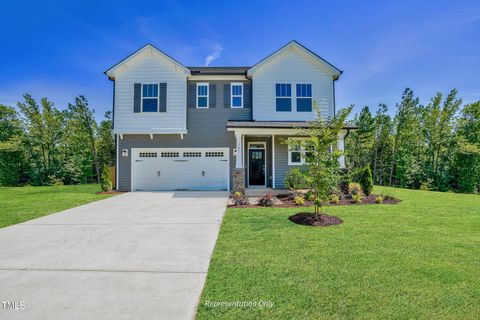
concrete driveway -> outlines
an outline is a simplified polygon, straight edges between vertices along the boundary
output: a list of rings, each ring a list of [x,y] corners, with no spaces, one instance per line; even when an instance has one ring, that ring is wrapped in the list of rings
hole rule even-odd
[[[193,319],[205,280],[210,260],[223,216],[228,196],[227,192],[141,192],[124,194],[9,227],[0,230],[0,319]]]

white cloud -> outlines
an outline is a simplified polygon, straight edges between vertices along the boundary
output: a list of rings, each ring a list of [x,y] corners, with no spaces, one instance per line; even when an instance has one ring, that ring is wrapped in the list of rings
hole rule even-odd
[[[208,55],[207,56],[205,59],[205,66],[209,66],[211,62],[220,58],[223,50],[223,47],[219,44],[215,44],[213,47],[213,52]]]

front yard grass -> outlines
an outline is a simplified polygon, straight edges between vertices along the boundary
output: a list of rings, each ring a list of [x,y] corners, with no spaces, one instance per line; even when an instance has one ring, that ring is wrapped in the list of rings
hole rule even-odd
[[[374,193],[386,193],[404,201],[394,205],[365,205],[329,207],[325,211],[341,218],[344,222],[340,225],[323,228],[296,225],[288,220],[289,216],[306,208],[277,208],[227,209],[213,256],[198,311],[198,319],[477,319],[480,314],[480,196],[376,187]],[[273,307],[212,307],[212,302],[269,301],[274,303]]]
[[[84,185],[54,186],[37,187],[39,186],[17,187],[0,187],[0,228],[23,222],[56,212],[98,200],[110,197],[112,195],[100,194],[95,194],[101,190],[99,184],[88,184]]]

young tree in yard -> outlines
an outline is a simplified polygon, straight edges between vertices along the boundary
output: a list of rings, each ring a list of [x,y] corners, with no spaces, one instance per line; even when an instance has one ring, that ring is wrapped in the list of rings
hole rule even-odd
[[[328,202],[329,197],[331,190],[337,186],[339,177],[339,167],[338,158],[340,154],[336,147],[339,132],[341,131],[345,124],[345,120],[352,110],[352,106],[341,110],[332,119],[324,119],[319,117],[320,113],[315,103],[314,105],[317,112],[317,118],[311,124],[309,128],[300,131],[299,134],[308,138],[300,141],[292,140],[288,141],[289,146],[294,147],[298,142],[305,151],[306,165],[306,177],[315,197],[315,214],[319,214],[322,210],[323,205]]]
[[[97,141],[97,145],[98,161],[104,166],[111,166],[114,164],[115,156],[115,143],[112,131],[113,129],[113,124],[110,110],[105,113],[105,118],[100,124],[97,129],[97,135],[96,133]]]
[[[29,95],[25,93],[24,98],[24,102],[18,102],[18,108],[20,109],[23,119],[23,128],[25,137],[24,144],[29,165],[29,179],[35,184],[49,184],[59,178],[58,174],[61,170],[61,166],[58,149],[60,144],[63,128],[62,129],[63,118],[61,112],[56,109],[51,102],[45,98],[41,98],[40,105]]]
[[[25,168],[25,159],[23,145],[23,134],[20,121],[14,108],[0,104],[0,186],[9,186],[16,185],[22,182]]]

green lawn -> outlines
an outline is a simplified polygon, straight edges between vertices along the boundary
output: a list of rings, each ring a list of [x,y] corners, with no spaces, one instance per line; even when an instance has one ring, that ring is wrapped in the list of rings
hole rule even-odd
[[[99,184],[90,184],[86,185],[55,186],[35,187],[0,187],[0,228],[26,221],[83,204],[110,197],[112,195],[100,195],[95,193],[101,190]]]
[[[375,187],[377,195],[380,190],[403,200],[399,205],[384,205],[343,206],[327,208],[326,212],[342,217],[343,225],[321,228],[296,225],[287,220],[288,216],[301,210],[294,208],[228,209],[223,222],[198,310],[198,319],[465,319],[478,319],[480,312],[480,196]],[[273,301],[273,308],[210,306],[213,302],[256,301]]]

